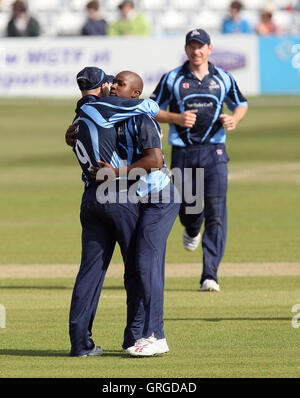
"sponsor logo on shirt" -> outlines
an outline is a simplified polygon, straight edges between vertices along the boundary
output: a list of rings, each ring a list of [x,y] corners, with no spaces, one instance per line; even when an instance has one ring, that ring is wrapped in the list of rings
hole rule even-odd
[[[192,108],[207,108],[212,107],[214,106],[213,102],[208,102],[210,103],[189,103],[188,102],[187,107]]]

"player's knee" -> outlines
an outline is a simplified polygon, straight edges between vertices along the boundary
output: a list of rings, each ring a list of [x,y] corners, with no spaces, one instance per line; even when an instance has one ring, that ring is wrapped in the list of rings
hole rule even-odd
[[[210,196],[205,199],[205,212],[206,224],[217,224],[221,226],[223,222],[221,214],[222,214],[222,198],[218,196]]]

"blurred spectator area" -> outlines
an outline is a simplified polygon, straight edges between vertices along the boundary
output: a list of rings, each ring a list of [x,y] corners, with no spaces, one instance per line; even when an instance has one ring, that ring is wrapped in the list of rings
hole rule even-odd
[[[206,29],[212,34],[219,32],[222,20],[227,14],[231,0],[135,0],[135,9],[142,12],[148,19],[152,27],[152,35],[157,37],[171,35],[181,35],[194,28],[199,27]],[[42,31],[42,36],[68,36],[79,35],[82,26],[86,19],[86,8],[87,0],[28,0],[27,3],[30,14],[37,18],[40,23]],[[272,0],[275,7],[273,19],[281,28],[284,34],[300,34],[300,0]],[[264,5],[264,0],[243,0],[244,7],[242,14],[253,26],[259,21],[259,9]],[[115,21],[119,15],[118,6],[121,0],[99,0],[101,17],[106,19],[108,23]],[[5,36],[6,26],[11,14],[11,5],[14,0],[0,0],[0,35]]]

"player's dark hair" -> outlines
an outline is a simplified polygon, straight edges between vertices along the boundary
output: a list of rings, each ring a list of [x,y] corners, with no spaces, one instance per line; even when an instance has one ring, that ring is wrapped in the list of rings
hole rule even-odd
[[[15,11],[19,11],[26,12],[27,10],[26,4],[21,0],[16,0],[12,5],[12,9]]]
[[[97,0],[93,0],[89,2],[88,2],[86,6],[87,9],[91,9],[98,10],[99,8],[99,2]]]
[[[239,11],[243,8],[243,4],[239,1],[232,1],[230,7],[237,10],[238,11]]]

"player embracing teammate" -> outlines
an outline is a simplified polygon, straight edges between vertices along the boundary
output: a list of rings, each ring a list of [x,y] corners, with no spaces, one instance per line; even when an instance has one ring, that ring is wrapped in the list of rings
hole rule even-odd
[[[78,84],[84,83],[87,91],[78,104],[76,122],[80,127],[75,141],[73,137],[74,133],[72,129],[67,132],[66,139],[72,146],[76,143],[75,152],[83,171],[84,180],[86,184],[81,207],[81,220],[83,228],[82,261],[73,292],[70,315],[71,356],[102,355],[102,349],[94,344],[91,338],[91,330],[105,274],[117,241],[120,245],[125,267],[124,282],[127,294],[127,323],[124,334],[123,349],[132,356],[151,356],[169,351],[163,328],[164,275],[166,246],[168,237],[178,212],[183,226],[183,243],[186,250],[194,251],[200,243],[200,228],[205,221],[202,241],[203,257],[203,270],[200,282],[202,291],[219,291],[217,272],[224,253],[227,233],[227,214],[226,199],[228,170],[227,166],[228,158],[225,147],[226,131],[234,130],[247,112],[247,103],[232,76],[207,60],[213,49],[209,35],[201,29],[195,29],[186,35],[185,49],[188,59],[184,64],[163,76],[151,97],[155,101],[138,99],[143,89],[142,79],[134,73],[126,71],[119,73],[114,79],[110,91],[111,97],[99,100],[98,96],[103,97],[109,78],[98,68],[94,68],[95,76],[88,67],[79,77]],[[168,140],[172,148],[172,158],[171,169],[180,169],[184,177],[186,168],[193,171],[190,181],[182,180],[181,193],[185,192],[185,184],[197,195],[195,174],[198,169],[204,169],[204,210],[187,212],[188,204],[183,194],[181,206],[175,199],[175,190],[164,163],[159,126],[157,122],[170,124]],[[140,200],[135,204],[130,201],[120,202],[121,188],[114,197],[117,203],[104,203],[107,198],[102,190],[103,204],[98,188],[113,180],[118,188],[134,169],[145,170],[139,177],[136,193]],[[223,114],[223,102],[232,111],[232,115]],[[89,91],[100,87],[100,92],[94,94]],[[168,200],[164,200],[164,192],[168,192]]]

